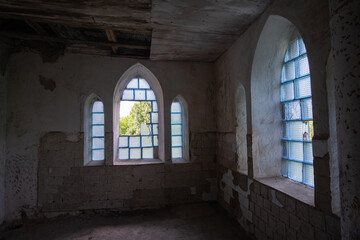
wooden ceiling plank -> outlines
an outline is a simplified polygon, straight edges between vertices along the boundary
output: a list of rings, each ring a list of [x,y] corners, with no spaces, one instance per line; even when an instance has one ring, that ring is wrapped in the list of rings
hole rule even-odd
[[[109,41],[112,42],[117,42],[113,30],[107,29],[105,29],[106,34]],[[113,53],[116,53],[118,49],[118,47],[114,46],[112,46]]]
[[[80,40],[68,39],[52,37],[49,36],[37,35],[21,33],[12,32],[0,31],[0,38],[12,38],[26,40],[34,40],[39,41],[54,42],[54,43],[58,42],[68,44],[83,44],[92,46],[113,47],[133,49],[140,49],[149,50],[151,46],[141,46],[125,44],[122,44],[114,42],[100,42],[88,41]]]

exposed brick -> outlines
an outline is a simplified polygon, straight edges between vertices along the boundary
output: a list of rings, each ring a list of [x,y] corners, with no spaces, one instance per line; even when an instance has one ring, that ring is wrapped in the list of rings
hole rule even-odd
[[[297,216],[298,216],[303,220],[306,222],[309,222],[309,207],[305,204],[301,202],[298,201],[296,205],[296,212]]]
[[[265,221],[266,223],[268,220],[268,214],[266,210],[265,209],[261,209],[261,219]]]
[[[284,208],[280,208],[280,219],[283,223],[288,224],[289,220],[289,214]]]
[[[285,209],[290,213],[295,213],[296,209],[296,203],[295,199],[289,196],[286,196],[285,201]]]
[[[268,187],[266,185],[262,184],[261,185],[260,189],[261,193],[261,196],[266,199],[268,198]]]
[[[295,215],[290,215],[290,226],[296,230],[299,230],[300,228],[301,222],[300,218],[299,218]]]
[[[313,226],[312,226],[308,223],[303,222],[301,225],[300,230],[298,234],[298,237],[302,239],[314,239],[314,230]]]
[[[334,216],[325,215],[327,216],[325,216],[326,227],[326,231],[334,236],[339,236],[340,234],[340,222],[338,218]]]
[[[309,219],[311,224],[315,227],[319,229],[324,231],[325,229],[325,219],[323,215],[324,214],[317,210],[316,209],[310,208],[309,215],[310,215],[310,219]]]
[[[328,238],[327,234],[323,231],[317,228],[315,228],[315,239],[317,240],[321,240],[328,239]]]

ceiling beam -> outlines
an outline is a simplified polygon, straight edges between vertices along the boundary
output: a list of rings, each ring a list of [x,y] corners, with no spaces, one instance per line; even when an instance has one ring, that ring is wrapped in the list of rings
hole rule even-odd
[[[150,50],[150,46],[133,45],[116,43],[117,42],[101,42],[89,41],[79,40],[69,39],[59,38],[41,35],[37,35],[21,33],[13,32],[0,31],[0,38],[11,38],[15,39],[28,40],[43,41],[55,43],[62,43],[71,45],[74,44],[82,44],[91,46],[106,47],[115,47],[119,48],[136,49]]]
[[[113,30],[106,29],[105,31],[108,39],[111,42],[117,42]],[[112,46],[113,53],[116,53],[118,49],[118,47],[114,46]]]

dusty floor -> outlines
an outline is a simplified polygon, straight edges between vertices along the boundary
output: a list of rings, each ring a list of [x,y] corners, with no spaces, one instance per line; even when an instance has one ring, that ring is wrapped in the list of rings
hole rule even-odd
[[[0,240],[22,239],[26,240],[33,239],[39,240],[44,239],[48,240],[53,239],[101,240],[114,239],[128,240],[163,239],[170,240],[174,239],[199,240],[214,240],[249,239],[236,221],[230,218],[223,209],[216,204],[191,204],[157,210],[148,210],[125,213],[120,213],[114,212],[83,214],[79,216],[62,216],[51,219],[45,219],[22,222],[21,225],[15,225],[3,226],[3,230],[0,234]]]

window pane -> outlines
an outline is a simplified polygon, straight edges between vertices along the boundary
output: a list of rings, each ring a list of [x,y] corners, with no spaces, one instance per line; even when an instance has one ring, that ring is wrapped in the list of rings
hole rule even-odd
[[[312,119],[313,118],[312,103],[312,99],[306,99],[301,101],[302,118],[304,120],[308,119]]]
[[[151,90],[147,90],[147,99],[145,100],[156,100],[156,98],[154,92]]]
[[[283,144],[283,157],[285,158],[289,158],[289,143],[288,141],[284,141]]]
[[[143,148],[143,154],[142,158],[147,159],[152,159],[153,157],[153,148]]]
[[[172,158],[181,158],[182,156],[182,148],[180,147],[172,147]]]
[[[123,159],[129,159],[129,149],[127,148],[122,148],[120,149],[119,150],[119,159],[125,160]]]
[[[151,125],[149,124],[141,124],[140,127],[140,134],[143,135],[150,135],[151,133]]]
[[[292,59],[298,56],[299,54],[299,52],[298,41],[296,40],[292,42],[289,46],[286,53],[285,61],[291,60]]]
[[[158,113],[151,113],[151,122],[154,123],[158,123]]]
[[[304,143],[304,161],[306,162],[313,163],[313,158],[312,143]]]
[[[134,100],[134,95],[133,90],[124,90],[122,97],[122,100]]]
[[[301,142],[289,142],[289,158],[292,159],[296,160],[303,161],[303,143]]]
[[[158,110],[157,102],[155,101],[151,101],[152,103],[152,110],[153,112],[157,112]]]
[[[130,151],[130,159],[140,159],[141,157],[141,148],[131,148]]]
[[[301,122],[285,122],[287,123],[283,123],[284,128],[283,129],[283,137],[289,139],[298,140],[302,140],[303,138],[303,123]]]
[[[177,113],[172,113],[171,116],[171,124],[180,124],[181,122],[181,114]]]
[[[103,137],[104,135],[104,126],[92,126],[92,136],[95,137]]]
[[[139,82],[139,88],[144,89],[150,89],[150,87],[146,80],[145,79],[141,79],[140,77]]]
[[[296,97],[296,98],[300,98],[307,97],[311,96],[311,86],[310,77],[309,77],[295,81]]]
[[[288,177],[296,181],[302,182],[302,163],[294,162],[292,161],[288,161]]]
[[[283,68],[282,77],[282,82],[284,82],[290,80],[295,79],[295,63],[296,62],[292,61],[291,62],[284,64]]]
[[[182,136],[172,136],[172,146],[174,147],[178,146],[182,146]]]
[[[174,135],[180,135],[182,133],[181,130],[181,125],[172,125],[171,128],[171,134]]]
[[[152,137],[150,136],[144,136],[140,137],[142,138],[142,147],[152,147]]]
[[[288,161],[283,159],[282,162],[282,176],[287,177],[288,177]]]
[[[103,103],[100,101],[95,101],[93,104],[92,112],[103,112]]]
[[[138,88],[138,79],[136,78],[137,79],[132,79],[128,84],[126,88]]]
[[[299,58],[297,61],[296,76],[299,77],[304,76],[310,73],[309,69],[309,65],[307,56],[306,55],[304,56]]]
[[[301,38],[297,41],[299,41],[299,45],[300,55],[306,53],[306,50],[305,45],[302,38]]]
[[[145,90],[135,90],[135,100],[140,100],[138,101],[142,100],[145,100]]]
[[[130,147],[140,147],[140,137],[138,136],[131,136],[130,139]]]
[[[104,150],[92,150],[92,160],[104,160]]]
[[[92,146],[93,150],[95,148],[104,148],[104,138],[92,138]]]
[[[181,112],[181,106],[179,102],[173,102],[171,106],[171,113],[174,113],[179,112],[177,113]]]
[[[92,114],[93,118],[92,120],[93,120],[92,124],[104,124],[104,114],[102,113],[94,113]]]
[[[158,124],[152,124],[153,132],[154,135],[158,134]]]
[[[153,142],[154,146],[158,146],[158,136],[153,136]]]
[[[119,139],[119,147],[128,147],[128,137],[126,136],[120,136]]]
[[[293,82],[288,83],[284,84],[281,87],[281,100],[284,101],[289,100],[293,100],[294,98],[294,86]]]
[[[291,102],[287,102],[282,104],[282,116],[284,120],[300,120],[301,118],[301,112],[300,105],[300,101],[295,101]]]
[[[303,178],[304,183],[309,185],[314,186],[314,177],[313,166],[311,165],[304,165],[304,180]]]

